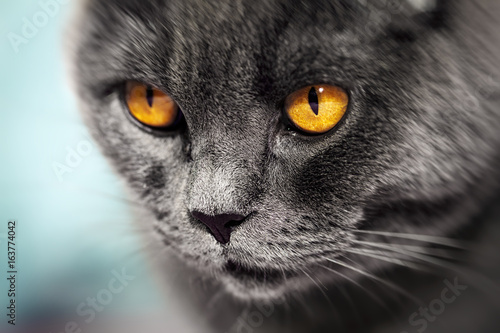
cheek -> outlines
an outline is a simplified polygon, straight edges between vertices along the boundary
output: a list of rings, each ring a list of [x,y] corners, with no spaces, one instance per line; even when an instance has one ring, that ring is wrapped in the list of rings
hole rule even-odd
[[[157,189],[161,189],[165,187],[166,185],[165,167],[161,164],[160,163],[156,163],[149,167],[148,167],[145,173],[146,174],[144,178],[144,183],[148,188]]]
[[[104,152],[110,159],[122,177],[126,179],[129,185],[138,196],[160,217],[165,217],[166,212],[171,212],[182,206],[179,200],[182,196],[182,191],[188,171],[188,164],[184,146],[186,141],[180,134],[164,137],[158,137],[145,132],[132,123],[123,113],[121,103],[112,101],[100,110],[92,110],[92,121],[99,134],[94,137],[104,148]]]

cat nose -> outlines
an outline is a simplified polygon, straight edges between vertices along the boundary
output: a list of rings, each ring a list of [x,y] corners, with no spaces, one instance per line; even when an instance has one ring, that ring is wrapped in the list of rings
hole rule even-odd
[[[196,211],[194,211],[190,214],[208,227],[211,233],[219,243],[224,244],[228,243],[230,239],[230,235],[232,230],[234,226],[240,225],[246,217],[242,215],[236,214],[227,214],[209,215]]]

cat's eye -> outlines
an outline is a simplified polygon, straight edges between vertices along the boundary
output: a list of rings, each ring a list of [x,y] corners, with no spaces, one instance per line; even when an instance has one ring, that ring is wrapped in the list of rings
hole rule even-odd
[[[148,85],[133,81],[128,81],[125,87],[125,97],[127,106],[130,113],[137,121],[146,126],[155,129],[169,129],[175,127],[182,118],[182,114],[176,102],[168,95],[160,90]]]
[[[289,119],[297,129],[308,134],[322,134],[332,129],[343,117],[347,109],[349,98],[345,90],[339,87],[324,84],[318,85],[308,86],[298,90],[289,95],[285,101],[285,112]]]

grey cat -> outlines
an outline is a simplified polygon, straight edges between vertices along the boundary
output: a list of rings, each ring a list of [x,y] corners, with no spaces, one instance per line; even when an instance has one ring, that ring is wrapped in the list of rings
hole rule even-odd
[[[75,33],[73,59],[77,89],[85,119],[103,151],[149,213],[140,223],[153,226],[170,261],[165,271],[182,270],[181,294],[190,299],[207,318],[206,332],[498,332],[498,258],[498,210],[495,204],[499,186],[500,113],[499,109],[500,5],[492,0],[308,1],[86,0]],[[341,87],[350,99],[342,120],[331,130],[319,135],[306,134],[291,124],[284,111],[286,97],[305,86],[322,84]],[[175,126],[164,128],[145,126],[132,119],[126,103],[127,81],[147,85],[149,99],[153,96],[150,86],[171,96],[180,112]]]

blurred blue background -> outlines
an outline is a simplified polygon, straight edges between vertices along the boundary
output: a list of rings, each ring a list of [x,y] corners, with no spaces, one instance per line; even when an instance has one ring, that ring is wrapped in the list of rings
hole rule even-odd
[[[78,112],[65,67],[63,36],[76,3],[60,4],[47,12],[41,4],[51,1],[14,0],[0,2],[0,78],[1,82],[0,105],[0,277],[0,332],[20,332],[23,327],[37,327],[36,332],[43,332],[43,327],[60,327],[59,331],[64,331],[64,318],[73,316],[78,304],[107,285],[113,269],[119,270],[123,267],[137,279],[104,310],[124,315],[141,310],[156,309],[162,305],[152,282],[148,277],[143,258],[138,250],[143,244],[135,235],[131,212],[126,202],[124,188],[89,137]],[[7,223],[10,218],[18,221],[16,241],[18,278],[17,285],[17,327],[6,325],[7,288]],[[25,27],[27,21],[40,24],[36,33]],[[79,149],[82,153],[78,159],[67,160],[68,154]],[[61,165],[68,167],[67,172],[62,174]],[[34,35],[26,38],[26,31]]]

